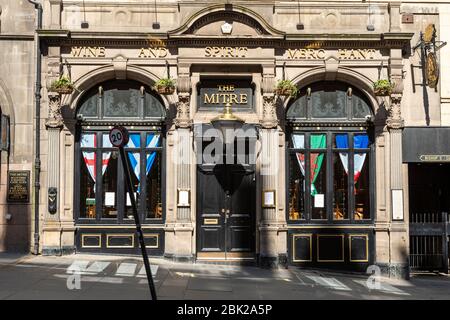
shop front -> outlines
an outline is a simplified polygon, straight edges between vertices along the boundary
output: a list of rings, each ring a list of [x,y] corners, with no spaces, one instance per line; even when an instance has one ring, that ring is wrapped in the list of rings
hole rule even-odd
[[[402,176],[388,175],[401,167],[401,116],[399,112],[402,86],[393,88],[396,97],[375,97],[372,84],[382,74],[390,74],[393,79],[401,81],[402,50],[409,45],[411,34],[385,32],[374,36],[357,35],[344,39],[338,34],[324,34],[320,43],[312,42],[308,37],[276,29],[262,15],[241,6],[215,5],[199,11],[160,34],[134,33],[123,36],[81,31],[66,35],[45,34],[47,82],[62,73],[70,75],[75,87],[74,93],[56,96],[48,92],[50,103],[42,108],[51,120],[45,132],[48,146],[42,153],[48,160],[48,180],[43,189],[57,188],[58,210],[46,213],[44,219],[44,253],[59,251],[138,253],[131,210],[117,151],[108,141],[108,132],[114,125],[124,125],[132,136],[125,150],[132,169],[132,177],[149,254],[175,260],[252,263],[270,267],[285,265],[347,269],[365,271],[370,264],[377,264],[387,269],[406,269],[402,253],[405,231],[401,218],[391,231],[391,189],[403,189]],[[298,91],[298,95],[282,94],[275,89],[281,80],[288,80]],[[176,81],[173,90],[157,92],[154,83],[167,77]],[[232,127],[231,136],[223,129]]]

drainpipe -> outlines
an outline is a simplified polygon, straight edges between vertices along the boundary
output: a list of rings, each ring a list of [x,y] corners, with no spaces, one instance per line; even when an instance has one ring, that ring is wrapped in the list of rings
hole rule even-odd
[[[35,143],[36,147],[35,152],[35,159],[34,163],[35,167],[35,173],[34,178],[35,182],[34,187],[35,194],[34,195],[34,210],[35,220],[34,243],[34,254],[39,255],[39,202],[40,180],[40,171],[41,167],[40,152],[40,118],[41,88],[41,54],[40,41],[38,31],[42,29],[42,23],[43,9],[41,3],[31,0],[27,1],[34,5],[37,12],[37,28],[35,33],[36,57],[36,73],[35,94],[36,132]]]

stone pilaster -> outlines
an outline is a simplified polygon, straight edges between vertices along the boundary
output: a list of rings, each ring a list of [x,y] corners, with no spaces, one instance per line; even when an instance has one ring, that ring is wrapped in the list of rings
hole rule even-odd
[[[388,261],[376,261],[381,268],[383,273],[391,277],[400,278],[408,278],[409,274],[408,257],[409,259],[408,245],[407,214],[404,213],[404,220],[393,220],[393,207],[392,190],[402,190],[403,194],[403,200],[405,202],[403,178],[402,147],[402,132],[404,125],[404,120],[401,113],[401,103],[403,91],[403,85],[402,74],[403,70],[401,50],[397,49],[391,49],[390,68],[391,82],[394,86],[393,91],[390,97],[390,103],[388,109],[387,128],[389,132],[389,168],[390,176],[389,181],[390,213],[389,218],[390,224],[386,234],[380,235],[379,239],[384,238],[389,239],[389,244],[385,244],[382,249],[390,252]],[[381,240],[376,246],[381,246]]]
[[[260,241],[259,257],[261,266],[270,268],[277,267],[280,262],[278,248],[279,226],[282,221],[278,221],[277,211],[279,194],[275,191],[275,207],[264,207],[264,192],[270,190],[278,190],[278,177],[280,173],[278,142],[278,132],[277,128],[278,122],[276,111],[276,101],[274,93],[275,80],[274,75],[268,68],[263,76],[262,85],[262,111],[260,123],[262,127],[261,134],[261,141],[260,174],[262,193],[262,198],[261,219],[259,223]]]
[[[175,200],[177,197],[179,190],[189,190],[191,198],[190,201],[190,206],[178,206],[178,203],[175,204],[176,210],[175,221],[167,226],[166,239],[175,245],[167,249],[165,254],[167,258],[172,258],[175,260],[193,260],[193,245],[194,223],[192,219],[191,165],[193,156],[191,130],[193,124],[190,114],[190,79],[187,73],[178,77],[177,82],[178,99],[177,106],[177,114],[174,122],[176,127],[174,136],[175,140],[174,150],[175,154],[173,158],[176,175],[176,179]]]
[[[43,246],[42,253],[45,255],[61,255],[61,229],[59,203],[60,203],[60,185],[59,181],[60,165],[60,135],[63,124],[61,113],[61,99],[60,95],[51,93],[48,97],[49,104],[48,107],[48,117],[46,122],[46,126],[48,133],[48,148],[47,179],[47,188],[43,190],[47,197],[45,198],[44,205],[46,209],[44,216],[43,229]],[[56,202],[56,211],[50,212],[49,207],[50,189],[56,189],[56,198],[52,199]]]

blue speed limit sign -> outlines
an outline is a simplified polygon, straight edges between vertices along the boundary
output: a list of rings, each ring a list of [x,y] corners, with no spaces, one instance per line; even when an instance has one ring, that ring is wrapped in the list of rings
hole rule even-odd
[[[111,144],[115,147],[121,147],[125,146],[128,142],[129,141],[129,137],[127,129],[121,126],[116,126],[110,130],[109,137]]]

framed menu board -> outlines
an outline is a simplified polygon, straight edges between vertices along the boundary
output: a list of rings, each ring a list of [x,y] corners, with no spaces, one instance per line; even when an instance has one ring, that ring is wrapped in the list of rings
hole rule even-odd
[[[8,171],[7,192],[7,202],[13,202],[28,203],[30,199],[30,171],[25,170],[23,171]]]

